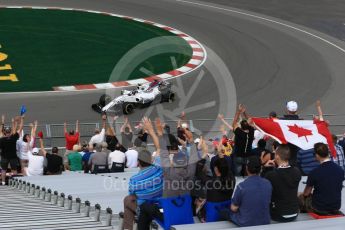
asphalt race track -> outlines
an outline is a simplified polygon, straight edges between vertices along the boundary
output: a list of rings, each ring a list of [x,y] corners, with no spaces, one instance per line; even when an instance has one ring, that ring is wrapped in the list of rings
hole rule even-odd
[[[150,20],[174,27],[194,37],[206,47],[208,52],[208,58],[204,67],[173,82],[178,87],[177,92],[180,100],[171,104],[166,104],[156,109],[166,115],[166,119],[174,119],[181,111],[185,110],[189,119],[215,119],[218,113],[225,113],[228,118],[233,116],[236,103],[243,103],[247,105],[249,114],[263,116],[274,110],[281,114],[287,100],[293,99],[299,102],[301,114],[309,114],[314,112],[314,101],[320,98],[323,103],[325,112],[331,114],[345,114],[344,102],[345,98],[345,82],[344,78],[345,68],[345,43],[338,39],[309,28],[266,16],[250,12],[208,2],[199,2],[192,0],[98,0],[38,0],[34,1],[22,0],[0,0],[0,5],[47,6],[82,8],[116,13]],[[28,119],[37,119],[44,123],[59,123],[65,120],[72,121],[78,119],[82,122],[98,121],[100,116],[90,110],[91,103],[96,102],[103,91],[87,91],[83,92],[54,93],[4,94],[0,95],[0,105],[1,111],[10,111],[12,116],[23,103],[29,108]],[[212,129],[213,123],[202,123],[195,125],[202,130]],[[147,111],[139,111],[130,116],[135,121]],[[220,67],[221,61],[225,64],[229,72]],[[333,122],[341,123],[341,118],[332,118]],[[270,4],[264,1],[256,1],[256,4]]]

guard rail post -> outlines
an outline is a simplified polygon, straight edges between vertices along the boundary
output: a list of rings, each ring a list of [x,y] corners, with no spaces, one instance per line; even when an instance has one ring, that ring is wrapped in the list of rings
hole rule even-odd
[[[96,204],[95,207],[95,215],[94,219],[97,223],[98,222],[100,221],[101,207],[99,204]]]
[[[80,213],[81,205],[81,199],[80,198],[76,198],[76,211],[75,209],[76,213]]]
[[[73,201],[72,200],[73,198],[70,194],[68,197],[67,209],[70,210],[72,210],[72,203]]]
[[[88,217],[90,216],[90,202],[89,201],[85,201],[85,216]]]
[[[65,199],[65,194],[63,193],[60,194],[61,199],[60,203],[60,207],[64,207]]]
[[[107,226],[111,226],[112,220],[112,210],[109,206],[106,210],[106,221],[105,225]]]

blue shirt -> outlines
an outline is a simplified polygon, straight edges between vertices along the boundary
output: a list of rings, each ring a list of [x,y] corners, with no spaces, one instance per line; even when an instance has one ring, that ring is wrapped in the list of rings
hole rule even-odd
[[[309,175],[309,174],[313,169],[317,168],[320,164],[316,159],[314,155],[314,150],[312,149],[308,150],[299,150],[297,153],[297,162],[300,168],[305,175]]]
[[[340,209],[341,205],[341,198],[342,184],[344,180],[344,171],[338,165],[331,161],[323,163],[311,172],[308,177],[307,182],[307,186],[313,187],[314,189],[312,196],[312,205],[316,210],[323,211],[336,211]]]
[[[232,212],[230,216],[234,223],[240,226],[253,226],[260,225],[269,224],[271,219],[270,214],[270,204],[271,200],[272,188],[271,184],[268,180],[256,175],[249,177],[244,181],[239,184],[236,189],[234,195],[232,199],[232,204],[239,207],[238,212]]]
[[[93,152],[84,152],[84,155],[82,157],[82,161],[86,162],[87,164],[89,161],[90,157]]]
[[[344,153],[343,149],[339,144],[335,144],[336,153],[337,155],[335,159],[332,154],[331,156],[331,160],[338,165],[345,171],[345,164]]]
[[[150,200],[155,200],[161,197],[162,196],[163,186],[163,170],[159,167],[153,165],[153,166],[148,167],[139,171],[139,173],[131,177],[129,183],[129,194],[132,195],[136,195],[137,198],[137,202],[138,206],[144,203],[145,201]]]

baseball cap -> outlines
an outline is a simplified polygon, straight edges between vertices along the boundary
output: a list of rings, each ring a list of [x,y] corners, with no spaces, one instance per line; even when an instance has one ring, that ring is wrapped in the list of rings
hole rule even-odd
[[[289,101],[289,103],[288,101],[286,107],[288,111],[292,112],[296,112],[298,110],[298,106],[297,102],[293,101]]]
[[[195,144],[198,144],[200,142],[200,138],[196,138],[194,141]]]
[[[186,128],[184,129],[188,128],[188,127],[187,123],[182,123],[182,126],[181,124],[182,128]]]
[[[138,154],[138,160],[143,161],[141,162],[151,163],[152,161],[152,156],[151,152],[145,149],[141,149]]]
[[[32,154],[38,154],[39,153],[39,149],[37,148],[33,148],[32,150]]]

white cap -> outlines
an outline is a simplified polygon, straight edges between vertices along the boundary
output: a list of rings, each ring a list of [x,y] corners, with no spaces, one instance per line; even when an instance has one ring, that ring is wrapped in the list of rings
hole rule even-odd
[[[32,151],[32,153],[38,153],[39,151],[39,149],[37,148],[33,148]]]
[[[292,112],[296,112],[298,110],[298,106],[297,102],[293,101],[289,101],[289,103],[288,101],[286,107],[288,111]]]
[[[197,137],[194,141],[195,144],[199,143],[200,141],[199,137],[198,139]]]

